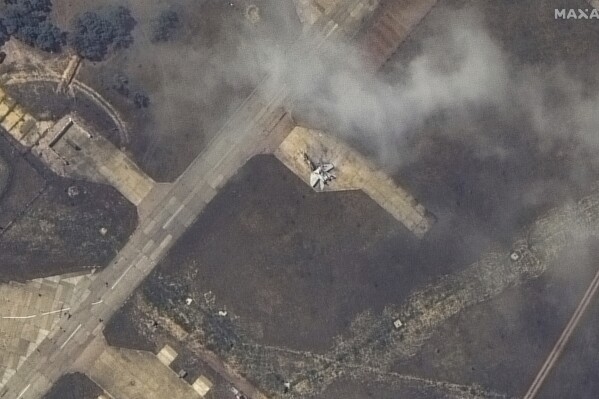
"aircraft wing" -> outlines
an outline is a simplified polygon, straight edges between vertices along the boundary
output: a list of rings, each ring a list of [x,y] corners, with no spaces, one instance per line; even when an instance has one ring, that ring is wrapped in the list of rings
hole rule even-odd
[[[334,165],[329,163],[322,165],[322,169],[324,172],[328,172],[334,169]]]
[[[316,187],[318,184],[318,183],[322,181],[322,179],[320,175],[318,173],[312,172],[310,175],[310,184],[312,187]]]

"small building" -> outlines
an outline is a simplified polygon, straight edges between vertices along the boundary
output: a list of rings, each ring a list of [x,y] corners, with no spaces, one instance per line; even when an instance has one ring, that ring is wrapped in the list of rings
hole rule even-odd
[[[399,318],[397,319],[393,322],[393,324],[396,329],[400,329],[403,325],[403,324]]]

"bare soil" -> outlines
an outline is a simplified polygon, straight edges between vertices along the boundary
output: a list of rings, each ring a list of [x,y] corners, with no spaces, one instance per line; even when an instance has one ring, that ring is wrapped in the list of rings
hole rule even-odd
[[[362,381],[350,380],[341,378],[340,380],[333,383],[321,394],[310,398],[311,399],[327,399],[331,398],[348,399],[395,399],[399,398],[422,399],[444,399],[446,396],[437,392],[433,392],[424,390],[420,387],[414,387],[398,385],[394,386],[391,384],[383,384],[372,381]]]
[[[71,373],[63,376],[54,384],[50,391],[43,396],[43,399],[97,399],[99,395],[104,391],[84,374],[80,373]]]
[[[361,192],[316,193],[271,156],[260,156],[254,158],[229,182],[122,309],[110,322],[105,332],[111,344],[136,347],[139,335],[155,343],[157,334],[150,328],[153,318],[137,314],[150,307],[169,317],[191,334],[185,341],[189,346],[201,338],[201,345],[227,358],[232,357],[244,365],[244,373],[260,387],[279,392],[286,370],[271,370],[267,363],[274,362],[287,351],[303,351],[312,357],[316,353],[326,353],[345,333],[358,314],[368,311],[377,314],[389,303],[400,303],[416,288],[451,270],[453,262],[460,266],[479,254],[455,235],[442,234],[446,227],[436,227],[427,239],[420,241]],[[262,360],[254,359],[254,350],[245,352],[245,347],[280,348],[281,353],[265,353]],[[217,311],[227,310],[228,317],[218,317]],[[186,297],[194,299],[191,306],[184,305]]]
[[[111,187],[57,177],[31,155],[22,156],[4,136],[0,136],[0,152],[11,168],[11,178],[6,193],[0,199],[0,220],[2,224],[0,232],[0,281],[23,280],[103,267],[108,264],[127,239],[137,224],[137,213],[135,207]],[[76,187],[78,195],[71,197],[68,193],[69,187]],[[103,236],[99,230],[103,228],[108,230]]]
[[[497,392],[504,393],[511,397],[522,397],[525,393],[563,330],[596,271],[596,259],[599,242],[583,243],[562,255],[541,277],[505,291],[502,295],[468,309],[444,323],[415,357],[395,365],[393,371],[468,385],[475,383]],[[595,356],[583,356],[579,347],[572,352],[567,347],[565,358],[570,358],[571,368],[574,354],[581,355],[580,360],[574,369],[567,369],[561,365],[562,376],[557,378],[550,375],[547,385],[555,387],[560,383],[565,383],[567,388],[559,392],[569,391],[575,397],[594,397],[598,387],[592,384],[581,385],[577,391],[572,389],[575,383],[587,380],[596,360]],[[599,343],[597,335],[590,334],[589,327],[583,324],[577,336],[593,348]],[[575,373],[579,376],[573,381],[568,381],[567,376]],[[542,397],[569,397],[565,396],[539,395]],[[594,317],[591,310],[587,323]]]
[[[368,309],[381,309],[389,300],[402,298],[414,282],[423,280],[426,275],[417,262],[408,262],[410,255],[417,258],[423,248],[409,232],[361,192],[315,193],[272,156],[260,156],[251,160],[234,179],[226,186],[155,271],[143,289],[149,300],[157,305],[173,302],[175,306],[183,302],[183,297],[201,298],[209,291],[215,295],[217,305],[240,317],[240,323],[250,325],[253,337],[259,343],[312,351],[324,351],[331,345],[333,337],[343,332],[358,312]],[[390,256],[381,248],[394,246],[397,257]],[[166,281],[180,289],[173,291],[165,286]]]
[[[6,230],[17,217],[25,210],[27,205],[34,201],[46,187],[46,182],[33,166],[24,159],[16,148],[10,143],[3,133],[0,137],[0,155],[5,163],[7,172],[6,182],[2,196],[0,196],[0,232]]]

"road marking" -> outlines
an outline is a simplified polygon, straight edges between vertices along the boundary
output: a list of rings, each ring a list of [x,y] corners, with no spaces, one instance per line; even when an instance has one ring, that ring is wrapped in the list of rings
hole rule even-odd
[[[591,300],[599,287],[599,269],[596,274],[567,325],[534,380],[523,399],[533,399],[538,393],[544,381],[563,351],[573,332],[587,308]]]
[[[98,335],[102,330],[103,324],[101,323],[94,328],[91,334],[93,337],[98,336]]]
[[[73,337],[78,331],[81,327],[83,325],[79,324],[78,326],[73,332],[67,339],[60,347],[60,349],[63,349],[67,344]]]
[[[169,228],[168,227],[180,212],[184,209],[185,205],[183,204],[181,204],[178,208],[173,214],[166,222],[163,226],[162,228],[165,229]]]
[[[216,190],[217,190],[221,187],[220,186],[224,179],[224,176],[221,174],[219,174],[212,182],[211,186]]]
[[[201,193],[202,196],[208,197],[208,199],[201,199],[202,206],[204,207],[209,201],[215,197],[217,192],[212,187],[208,185],[205,180],[201,180],[201,181],[197,183],[193,189],[188,195],[185,199],[183,203],[187,205],[193,202],[197,202],[198,198],[195,198]]]
[[[90,304],[93,306],[94,305],[100,304],[104,301],[103,300],[99,300]]]
[[[2,319],[28,319],[35,318],[35,317],[48,315],[70,310],[72,308],[62,308],[57,310],[49,311],[36,315],[20,316],[2,316]]]
[[[148,235],[149,233],[154,227],[156,223],[156,220],[154,219],[148,224],[149,225],[145,227],[143,231],[144,234]]]
[[[31,385],[31,383],[27,385],[21,392],[16,399],[20,399],[30,387]]]
[[[71,308],[64,308],[56,310],[52,311],[49,311],[41,314],[41,316],[43,316],[60,312],[65,311],[71,310],[69,309]]]
[[[134,266],[133,261],[127,268],[115,282],[112,286],[111,289],[113,290],[133,266],[133,264]]]
[[[227,158],[231,154],[237,149],[233,146],[228,146],[226,151],[218,161],[214,164],[210,170],[205,176],[207,178],[212,178],[214,172],[218,170],[220,166]],[[219,188],[218,185],[224,178],[224,176],[219,174],[214,180],[211,179],[212,184],[207,181],[208,185],[212,187],[214,190],[218,191]]]
[[[184,219],[183,224],[186,227],[184,228],[189,228],[193,223],[196,219],[196,217],[188,217]]]
[[[147,253],[154,244],[154,240],[149,240],[142,249],[142,252],[143,254]]]
[[[145,255],[141,255],[141,256],[137,262],[135,262],[135,268],[143,272],[143,271],[145,268],[142,264],[147,262],[149,258]]]
[[[150,256],[150,260],[154,261],[160,254],[173,238],[171,234],[168,234],[163,240],[158,247],[154,250]]]

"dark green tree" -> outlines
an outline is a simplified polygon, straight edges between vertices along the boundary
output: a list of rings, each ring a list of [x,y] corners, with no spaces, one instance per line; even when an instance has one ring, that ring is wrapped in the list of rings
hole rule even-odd
[[[52,9],[52,4],[50,0],[5,0],[6,7],[1,17],[2,27],[2,32],[0,32],[0,43],[3,43],[12,35],[27,44],[50,52],[59,52],[66,39],[66,34],[49,21],[49,15]]]
[[[72,29],[70,35],[70,44],[81,57],[94,61],[100,61],[104,60],[110,51],[128,47],[134,41],[131,33],[134,28],[136,23],[129,10],[120,6],[115,8],[106,9],[101,12],[86,12],[76,17],[72,24]]]

